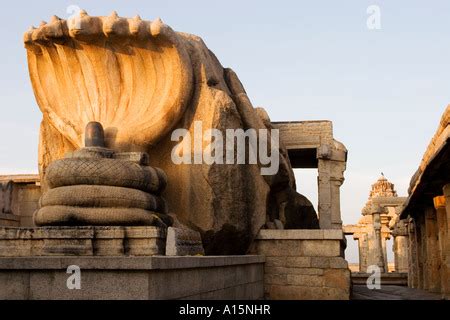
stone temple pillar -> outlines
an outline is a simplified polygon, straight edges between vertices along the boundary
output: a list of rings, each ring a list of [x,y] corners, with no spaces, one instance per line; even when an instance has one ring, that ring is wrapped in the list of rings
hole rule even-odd
[[[419,211],[415,220],[416,234],[417,251],[418,273],[418,289],[424,289],[426,285],[427,279],[427,275],[425,272],[424,257],[426,257],[426,251],[427,245],[426,247],[425,222],[425,214],[423,210]]]
[[[343,145],[335,141],[336,146],[324,145],[320,146],[317,151],[318,167],[318,191],[319,197],[318,201],[319,221],[321,229],[342,229],[342,223],[340,207],[340,188],[344,181],[344,172],[346,168],[346,157],[347,151]]]
[[[374,260],[376,264],[380,269],[381,272],[386,272],[386,267],[384,261],[384,256],[383,252],[381,228],[382,227],[381,223],[381,219],[380,215],[381,215],[382,208],[377,206],[373,206],[372,210],[372,214],[374,233],[373,250]]]
[[[321,229],[331,229],[332,224],[331,219],[331,182],[330,177],[331,165],[329,160],[323,158],[326,156],[322,154],[318,154],[318,205],[319,223]]]
[[[408,241],[409,243],[408,235],[407,222],[404,220],[400,220],[396,225],[392,232],[394,239],[394,243],[393,248],[394,252],[395,272],[408,273]]]
[[[437,224],[436,213],[433,207],[428,207],[425,211],[425,228],[426,248],[425,250],[426,256],[423,257],[424,269],[424,280],[425,278],[424,289],[429,291],[439,293],[441,292],[440,282],[440,255],[438,239],[438,231]]]
[[[419,273],[418,266],[418,261],[417,238],[417,234],[415,225],[415,221],[413,218],[409,218],[408,221],[408,261],[409,269],[408,282],[408,286],[412,288],[418,288],[418,271]]]
[[[387,255],[387,242],[390,238],[390,233],[386,232],[381,232],[382,251],[383,255],[383,263],[385,267],[385,272],[389,272],[388,260]]]
[[[450,293],[448,269],[446,262],[446,255],[448,244],[447,216],[446,209],[445,204],[446,206],[445,196],[439,196],[434,198],[434,206],[436,210],[437,222],[438,227],[439,249],[440,255],[439,259],[440,265],[441,291],[444,295]]]
[[[367,233],[361,232],[359,233],[355,233],[352,237],[356,240],[358,240],[359,258],[359,272],[367,272],[368,260],[368,240]]]
[[[445,197],[446,209],[446,220],[447,226],[446,225],[445,249],[446,247],[445,254],[445,258],[444,262],[446,265],[447,270],[450,270],[450,184],[448,184],[444,186],[443,191]],[[448,298],[450,297],[450,285],[449,281],[450,279],[450,275],[447,275],[446,283],[444,287],[446,288],[445,296]]]

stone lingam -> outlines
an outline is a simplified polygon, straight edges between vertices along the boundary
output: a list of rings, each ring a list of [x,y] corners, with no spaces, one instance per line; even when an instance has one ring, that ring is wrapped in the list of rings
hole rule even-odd
[[[97,122],[89,122],[86,127],[85,142],[85,147],[72,153],[67,154],[65,158],[52,162],[47,168],[45,178],[47,189],[40,200],[40,209],[34,214],[34,221],[37,226],[99,225],[103,226],[114,225],[122,226],[135,225],[151,225],[166,228],[172,224],[172,219],[167,215],[168,209],[164,199],[160,195],[167,183],[167,177],[161,169],[149,166],[148,154],[136,152],[117,153],[105,147],[103,127]]]
[[[200,233],[206,254],[245,254],[261,228],[277,226],[283,228],[318,228],[317,216],[310,202],[295,191],[295,177],[284,146],[274,147],[279,155],[279,170],[273,175],[261,176],[262,163],[235,164],[175,164],[170,155],[179,141],[173,141],[171,135],[175,129],[183,129],[193,137],[196,123],[201,122],[203,130],[252,129],[259,130],[272,129],[270,119],[263,109],[253,107],[237,75],[230,69],[224,68],[199,37],[174,31],[160,20],[146,21],[137,16],[131,19],[120,17],[115,12],[109,16],[94,17],[82,10],[78,16],[67,21],[54,16],[49,23],[44,22],[37,28],[31,28],[24,36],[30,77],[37,102],[43,114],[40,132],[39,165],[43,194],[40,210],[35,215],[36,225],[140,225],[169,226],[173,217],[176,224]],[[201,148],[205,149],[214,140],[213,136],[203,139]],[[104,128],[104,140],[99,124],[89,124],[85,134],[85,126],[92,122],[101,123]],[[170,209],[169,215],[164,201],[162,197],[167,199]],[[82,148],[85,136],[87,144]]]

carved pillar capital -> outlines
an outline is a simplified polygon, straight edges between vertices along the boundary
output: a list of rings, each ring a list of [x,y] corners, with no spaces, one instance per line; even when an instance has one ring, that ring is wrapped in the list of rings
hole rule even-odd
[[[441,195],[443,196],[438,196],[433,198],[434,208],[437,209],[444,209],[446,205],[446,203],[445,196]]]

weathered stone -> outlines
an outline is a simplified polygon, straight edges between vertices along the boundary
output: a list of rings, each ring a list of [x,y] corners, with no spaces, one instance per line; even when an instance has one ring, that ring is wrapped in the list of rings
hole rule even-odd
[[[103,227],[98,226],[94,227],[55,227],[33,228],[0,228],[0,257],[64,256],[116,256],[127,255],[144,256],[161,255],[165,253],[165,244],[166,234],[165,230],[152,227],[117,227],[111,226]]]
[[[167,183],[167,177],[161,169],[148,166],[143,166],[136,162],[114,158],[114,151],[104,148],[103,126],[97,122],[89,122],[86,127],[86,141],[87,147],[80,149],[64,159],[54,161],[47,167],[44,193],[40,201],[40,209],[34,213],[34,223],[38,226],[54,226],[91,225],[110,226],[115,225],[124,226],[135,225],[166,227],[172,224],[172,219],[166,215],[168,208],[163,198],[148,193],[152,192],[159,195],[164,189]]]
[[[349,300],[349,291],[341,289],[333,288],[316,287],[300,286],[292,286],[274,285],[270,285],[265,288],[266,294],[266,298],[274,300]]]
[[[126,254],[134,256],[141,256],[164,255],[165,251],[166,240],[167,232],[165,229],[158,228],[138,227],[125,227],[125,236],[127,240],[124,244],[124,250]]]
[[[340,257],[334,257],[330,258],[330,268],[335,269],[348,269],[348,263],[344,258]]]
[[[265,271],[269,274],[288,274],[315,275],[322,275],[323,273],[323,269],[319,268],[307,268],[299,267],[301,268],[291,267],[271,267],[267,266],[265,267]]]
[[[100,227],[96,227],[94,230],[93,251],[93,255],[98,256],[120,256],[125,254],[124,249],[125,230],[122,228]]]
[[[217,129],[223,132],[228,129],[271,129],[270,120],[263,110],[254,109],[239,79],[232,70],[223,68],[215,56],[198,37],[184,33],[177,33],[159,19],[153,22],[114,17],[90,17],[85,14],[80,17],[82,29],[76,30],[64,20],[58,19],[24,35],[24,40],[28,55],[30,76],[43,116],[41,127],[39,154],[40,175],[49,174],[50,186],[56,187],[48,169],[66,154],[82,147],[84,126],[91,121],[100,122],[104,127],[105,146],[116,151],[116,159],[102,159],[101,168],[108,168],[109,163],[127,162],[129,166],[147,163],[140,155],[149,153],[149,163],[166,171],[169,184],[162,196],[169,201],[171,212],[175,213],[181,222],[201,233],[206,254],[245,254],[257,233],[266,222],[267,211],[275,214],[274,218],[279,219],[279,208],[268,208],[269,193],[274,197],[288,186],[292,192],[295,182],[287,151],[280,147],[280,171],[272,176],[261,176],[261,169],[265,166],[260,163],[243,165],[237,164],[177,164],[172,161],[172,151],[181,142],[172,140],[171,133],[177,128],[195,137],[196,122],[201,121],[203,130]],[[300,194],[282,201],[295,216],[287,215],[291,227],[317,227],[317,216],[308,201],[302,198],[305,206],[297,204]],[[98,184],[87,176],[78,177],[76,168],[64,168],[60,175],[69,174],[63,185],[86,183]],[[101,185],[114,185],[118,178],[122,187],[129,187],[122,178],[131,170],[110,169],[111,179],[104,178]],[[91,84],[82,90],[71,85],[74,81]],[[200,147],[202,152],[212,142],[212,138],[204,140]],[[93,81],[88,74],[105,74]],[[85,52],[85,59],[77,59],[78,52]],[[50,55],[57,58],[64,51],[64,59],[49,59]],[[124,52],[129,52],[126,63],[122,63]],[[121,27],[112,28],[117,19]],[[133,182],[133,188],[150,191],[139,187]],[[131,151],[139,153],[126,155],[122,153]],[[122,90],[111,90],[119,85]],[[103,144],[89,143],[95,147]],[[98,45],[107,42],[111,45]],[[48,82],[43,83],[44,75]],[[120,36],[111,36],[117,32]]]
[[[118,153],[115,153],[114,156],[115,159],[124,160],[134,162],[140,164],[138,165],[149,166],[150,164],[149,160],[149,156],[147,153],[143,152],[122,152]]]
[[[342,230],[335,230],[333,229],[325,230],[267,230],[263,229],[258,233],[257,239],[267,239],[271,240],[275,239],[286,240],[343,240],[344,236]]]
[[[61,206],[59,205],[85,207],[137,208],[164,213],[166,205],[161,197],[153,195],[143,191],[129,188],[107,186],[85,185],[77,185],[73,186],[67,186],[51,189],[44,193],[39,204],[43,207],[50,206]]]
[[[403,249],[405,241],[408,245],[408,286],[438,293],[444,298],[448,298],[450,294],[448,272],[450,264],[449,253],[449,239],[448,235],[449,223],[450,164],[450,106],[447,106],[439,124],[438,128],[423,156],[419,168],[410,180],[409,195],[401,212],[398,227],[393,229],[401,236],[407,237],[407,241],[402,240],[396,248]],[[405,235],[400,224],[407,222],[407,234]]]
[[[288,257],[284,258],[286,262],[286,267],[298,267],[303,268],[310,267],[311,265],[311,258],[307,257],[299,256],[301,257]]]
[[[263,298],[263,268],[264,258],[257,256],[237,256],[224,258],[220,257],[85,257],[42,257],[20,258],[0,258],[0,299],[37,300],[47,299],[92,300],[123,299],[132,300],[177,299],[228,299],[232,300],[251,299],[259,300]],[[81,290],[67,290],[67,267],[71,265],[78,265],[81,270]]]
[[[350,271],[347,263],[341,255],[343,234],[341,230],[334,230],[327,232],[329,230],[261,230],[255,242],[255,253],[266,256],[265,275],[265,293],[267,299],[349,299],[350,291]]]
[[[34,221],[37,226],[104,226],[110,225],[113,226],[156,226],[164,228],[171,224],[168,216],[151,211],[137,208],[88,208],[69,206],[48,206],[40,209],[34,214]]]
[[[12,199],[13,181],[6,181],[1,183],[0,184],[0,213],[9,214],[7,213],[11,214],[12,213],[11,209]]]
[[[325,279],[320,275],[312,275],[296,274],[292,274],[292,273],[287,275],[287,284],[292,285],[297,286],[295,285],[310,287],[322,287],[327,279]]]
[[[147,166],[141,166],[136,163],[115,159],[99,158],[68,158],[57,160],[48,166],[45,177],[47,184],[50,188],[79,185],[93,185],[112,186],[136,189],[151,193],[159,194],[166,182],[162,180],[162,175],[158,173],[158,169]]]
[[[339,241],[318,240],[314,241],[314,240],[310,241],[306,240],[301,242],[300,246],[301,246],[302,253],[304,256],[317,257],[317,256],[322,257],[337,257],[341,255],[341,250]]]
[[[110,149],[106,148],[96,147],[84,147],[84,148],[77,150],[73,152],[69,152],[65,154],[64,158],[91,158],[89,159],[114,158],[115,156],[114,151]]]
[[[264,240],[260,240],[262,241],[258,241],[258,249],[257,253],[265,255],[270,257],[273,256],[289,257],[290,256],[297,257],[301,257],[303,254],[302,248],[298,241],[294,240],[274,240],[270,241]]]
[[[166,256],[176,256],[199,255],[204,255],[204,250],[202,245],[201,236],[198,232],[188,229],[183,229],[179,228],[169,227],[167,231],[166,250]]]
[[[350,270],[348,269],[327,269],[329,270],[324,270],[323,283],[327,286],[325,287],[339,288],[337,289],[347,290],[350,286],[351,279],[350,276]]]

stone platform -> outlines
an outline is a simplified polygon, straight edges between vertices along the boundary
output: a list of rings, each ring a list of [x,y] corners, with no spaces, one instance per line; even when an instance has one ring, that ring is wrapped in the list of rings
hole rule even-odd
[[[259,256],[189,257],[106,257],[85,256],[81,257],[38,257],[0,258],[0,300],[9,299],[27,300],[56,299],[131,299],[136,300],[161,299],[262,299],[264,294],[264,257]],[[67,285],[68,279],[72,274],[66,270],[70,266],[77,266],[80,270],[80,289],[69,289]]]
[[[255,242],[255,247],[253,252],[266,257],[264,278],[265,288],[265,298],[275,300],[348,300],[350,296],[350,272],[347,262],[344,258],[343,251],[345,244],[343,231],[336,229],[327,229],[325,230],[261,230]]]
[[[439,294],[432,293],[422,290],[417,289],[409,288],[405,286],[389,285],[382,285],[380,290],[375,289],[371,290],[364,285],[355,285],[353,287],[351,299],[354,300],[443,300]]]
[[[0,227],[0,257],[58,256],[143,256],[164,255],[166,243],[166,230],[155,227],[127,227],[109,226],[105,227],[95,226],[88,226],[84,227],[50,227],[28,228],[20,228]]]
[[[408,273],[391,272],[389,273],[381,273],[381,285],[408,286]],[[367,279],[373,274],[360,272],[356,272],[351,274],[352,285],[366,285]]]

